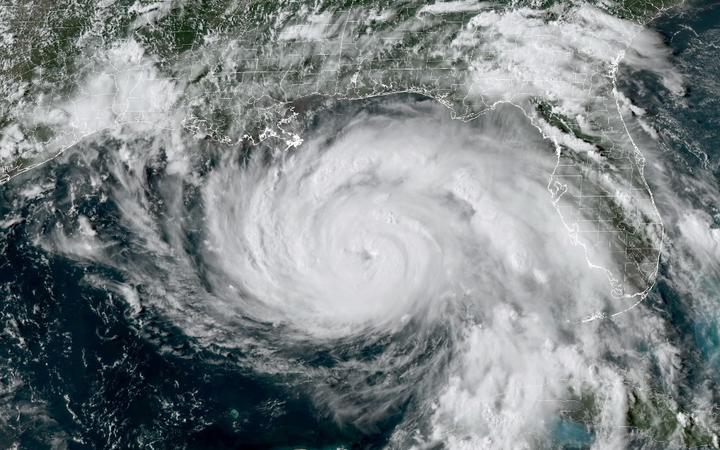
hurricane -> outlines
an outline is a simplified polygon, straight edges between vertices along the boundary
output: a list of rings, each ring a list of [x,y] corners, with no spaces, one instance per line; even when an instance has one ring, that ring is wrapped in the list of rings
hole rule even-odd
[[[102,2],[56,7],[18,4],[0,12],[4,101],[0,113],[0,276],[1,282],[0,446],[16,449],[656,449],[719,448],[719,323],[720,252],[716,74],[720,17],[717,5],[676,2],[405,2],[396,5],[379,2]],[[46,28],[28,19],[44,7],[58,13]]]

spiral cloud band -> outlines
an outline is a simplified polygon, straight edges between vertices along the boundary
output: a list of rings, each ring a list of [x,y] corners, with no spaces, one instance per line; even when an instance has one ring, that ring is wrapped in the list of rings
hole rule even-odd
[[[717,299],[720,246],[717,176],[708,172],[713,160],[703,151],[716,143],[707,126],[719,89],[695,60],[717,65],[716,29],[677,4],[679,15],[665,24],[675,2],[598,1],[546,2],[259,2],[176,0],[145,5],[103,1],[85,18],[68,17],[69,23],[86,23],[74,46],[47,69],[32,66],[44,53],[19,33],[0,43],[19,62],[0,83],[5,100],[0,119],[0,268],[1,317],[0,376],[0,447],[19,448],[39,429],[47,449],[138,448],[189,449],[245,448],[502,450],[719,448],[720,354]],[[0,12],[0,25],[25,22],[21,6]],[[50,54],[70,41],[60,34]]]
[[[486,307],[516,296],[507,290],[519,282],[528,294],[557,285],[557,274],[547,269],[558,264],[569,274],[587,270],[582,260],[560,260],[558,248],[567,246],[557,216],[548,199],[547,176],[554,162],[552,148],[517,110],[506,109],[477,123],[452,122],[441,108],[421,103],[411,117],[392,117],[390,104],[385,114],[360,112],[336,131],[326,124],[290,155],[283,155],[268,166],[257,155],[243,168],[228,163],[205,189],[208,238],[213,260],[226,275],[229,286],[239,289],[234,297],[250,306],[318,333],[386,326],[415,314],[434,315],[444,302],[464,302],[471,298],[486,298]]]
[[[545,234],[556,228],[558,219],[548,203],[545,176],[552,167],[552,148],[540,141],[538,133],[508,110],[493,123],[470,124],[454,123],[437,107],[424,106],[410,118],[361,113],[336,131],[326,125],[294,152],[267,166],[256,156],[244,169],[230,163],[220,171],[206,189],[209,242],[215,260],[244,301],[314,333],[352,332],[364,328],[381,328],[416,315],[436,314],[444,302],[463,302],[469,297],[486,297],[489,305],[502,299],[500,280],[511,274],[532,291],[552,282],[542,261],[551,250]]]
[[[635,341],[644,342],[656,323],[618,333],[582,319],[597,311],[623,309],[625,299],[613,298],[605,272],[589,266],[585,249],[569,236],[552,202],[547,180],[556,163],[555,148],[517,107],[507,106],[469,122],[452,120],[442,106],[430,100],[405,95],[364,102],[343,101],[322,111],[299,145],[287,151],[280,140],[267,139],[245,156],[224,155],[199,188],[203,212],[186,211],[173,180],[167,186],[160,229],[131,178],[114,194],[129,230],[143,239],[137,250],[152,255],[126,275],[142,288],[145,307],[151,305],[205,345],[231,349],[252,349],[244,363],[261,372],[289,374],[310,384],[315,400],[341,423],[370,426],[410,400],[420,403],[394,437],[402,448],[410,442],[451,442],[457,448],[536,448],[560,422],[535,418],[585,414],[583,402],[595,402],[596,442],[611,448],[621,434],[616,426],[624,420],[625,379],[644,383],[648,368],[639,362],[630,368],[613,360]],[[201,260],[182,250],[187,230],[198,229]],[[312,354],[329,351],[336,361],[332,366],[317,365]],[[353,357],[390,340],[380,358]],[[613,255],[597,253],[594,258],[612,269]],[[91,256],[120,267],[106,250]],[[56,243],[72,254],[80,247],[62,239]],[[115,176],[122,180],[127,161],[117,161]],[[121,293],[134,305],[138,296],[125,288]],[[415,422],[422,437],[405,434]],[[623,316],[632,321],[640,312],[632,310]],[[368,385],[368,375],[381,380]]]

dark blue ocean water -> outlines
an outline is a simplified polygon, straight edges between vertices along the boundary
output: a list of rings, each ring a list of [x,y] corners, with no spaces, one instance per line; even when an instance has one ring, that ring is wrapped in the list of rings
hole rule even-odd
[[[720,1],[707,2],[693,2],[660,18],[652,24],[654,29],[662,35],[666,43],[672,50],[672,62],[685,77],[686,94],[681,101],[667,101],[671,97],[654,79],[641,77],[625,81],[625,88],[633,102],[650,112],[651,122],[660,136],[660,155],[671,169],[671,182],[676,181],[672,188],[694,207],[705,212],[714,219],[714,228],[720,228],[720,201],[714,193],[700,190],[687,190],[680,175],[692,177],[714,186],[720,186]],[[657,292],[671,310],[676,310],[672,317],[681,334],[687,336],[705,361],[717,369],[716,381],[720,381],[720,325],[714,318],[717,314],[700,311],[691,318],[683,313],[684,308],[678,305],[690,299],[678,299],[661,277]],[[702,274],[701,289],[717,299],[717,308],[720,308],[720,279],[717,273]],[[663,205],[661,199],[658,205],[662,215]],[[665,261],[665,269],[673,261]]]

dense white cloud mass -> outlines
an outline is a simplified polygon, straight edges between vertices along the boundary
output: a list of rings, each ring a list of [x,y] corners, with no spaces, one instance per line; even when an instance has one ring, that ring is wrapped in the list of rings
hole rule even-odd
[[[545,254],[561,259],[561,250],[552,255],[552,245],[545,237],[554,230],[558,244],[568,247],[547,196],[546,175],[553,165],[552,148],[541,141],[536,130],[521,121],[522,114],[505,112],[495,123],[468,124],[451,121],[440,107],[426,108],[425,117],[395,118],[391,116],[359,117],[339,131],[328,125],[269,168],[257,156],[244,170],[231,163],[218,172],[206,189],[208,237],[213,259],[236,287],[275,313],[279,320],[296,321],[311,334],[347,332],[398,325],[417,313],[435,316],[445,302],[463,302],[468,297],[486,297],[488,304],[514,294],[496,292],[513,275],[533,290],[552,283]]]
[[[675,100],[685,92],[683,77],[674,70],[661,39],[640,25],[583,2],[541,9],[452,0],[406,10],[335,11],[307,6],[277,15],[267,43],[262,30],[208,34],[198,48],[169,62],[148,51],[138,39],[120,39],[93,55],[74,90],[18,106],[0,138],[0,158],[60,153],[54,166],[68,170],[50,181],[20,187],[13,205],[17,210],[61,192],[37,216],[62,215],[55,226],[29,220],[34,246],[87,267],[110,269],[117,279],[88,271],[85,282],[113,293],[128,305],[126,320],[165,354],[183,353],[165,341],[171,326],[204,352],[254,374],[269,375],[311,397],[319,413],[337,425],[367,432],[389,417],[399,417],[388,441],[389,448],[541,449],[575,445],[592,449],[650,448],[660,442],[679,449],[698,424],[711,431],[713,389],[709,384],[689,395],[682,343],[660,304],[643,304],[657,280],[661,250],[671,263],[661,281],[704,307],[693,311],[710,325],[718,323],[712,277],[720,271],[720,236],[711,216],[675,194],[663,162],[651,151],[659,136],[642,110],[617,88],[619,67],[651,73]],[[174,11],[167,3],[135,3],[132,30],[155,25]],[[686,180],[686,188],[717,195],[711,183]],[[440,28],[448,14],[467,18],[458,29]],[[89,197],[101,203],[107,217],[82,207]],[[27,220],[18,213],[0,222],[2,230]],[[650,185],[660,193],[666,215],[661,218]],[[644,177],[647,164],[659,174],[649,185]],[[404,61],[393,53],[406,41]],[[391,62],[381,70],[374,65],[384,56]]]
[[[395,436],[400,448],[412,442],[444,442],[451,448],[533,448],[552,439],[553,430],[562,419],[567,403],[592,400],[595,448],[616,448],[623,443],[627,398],[631,391],[645,388],[651,375],[648,364],[627,354],[633,346],[662,340],[662,323],[640,319],[646,313],[632,310],[625,314],[637,324],[608,330],[601,322],[584,322],[592,313],[622,309],[626,300],[612,297],[606,274],[589,266],[580,236],[571,240],[549,197],[547,175],[556,164],[555,148],[517,107],[509,106],[470,122],[450,120],[444,108],[432,101],[402,97],[376,100],[368,107],[347,101],[318,116],[319,127],[306,131],[304,143],[285,151],[283,140],[269,139],[256,147],[248,160],[225,155],[202,185],[202,221],[191,227],[201,227],[204,288],[194,269],[193,254],[184,254],[182,228],[172,221],[158,226],[145,203],[142,185],[128,178],[114,195],[123,212],[123,221],[142,241],[142,249],[157,260],[127,268],[107,256],[85,218],[73,240],[59,234],[52,245],[71,256],[98,260],[127,272],[132,284],[154,293],[143,300],[205,344],[238,349],[253,348],[253,357],[244,363],[263,373],[290,372],[314,385],[316,400],[341,421],[369,424],[413,395],[421,405]],[[384,335],[396,341],[379,360],[348,360],[333,375],[340,384],[328,386],[325,371],[279,356],[278,349],[314,343],[322,347],[345,341],[361,347],[377,341]],[[166,199],[168,217],[188,217],[185,207],[173,193]],[[437,335],[444,336],[438,355],[428,355],[423,347]],[[129,164],[139,164],[126,156],[116,162],[116,177],[122,180]],[[139,311],[137,293],[125,287],[118,290]],[[383,374],[384,383],[365,385],[367,373]],[[596,253],[605,266],[614,269],[612,255]],[[677,351],[667,343],[658,358]],[[407,435],[412,423],[417,423],[418,436]],[[631,365],[619,364],[613,359],[630,357]],[[271,344],[277,333],[285,342]]]

